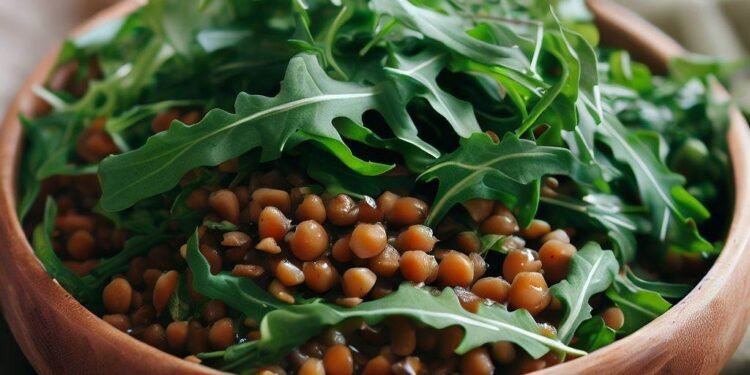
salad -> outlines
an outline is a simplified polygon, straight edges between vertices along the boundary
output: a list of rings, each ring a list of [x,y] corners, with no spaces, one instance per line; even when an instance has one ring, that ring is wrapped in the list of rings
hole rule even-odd
[[[115,328],[150,345],[190,361],[236,373],[287,374],[481,374],[530,372],[583,356],[647,325],[687,294],[719,254],[732,210],[731,171],[725,142],[728,104],[713,95],[714,79],[698,61],[675,59],[669,77],[657,77],[623,51],[604,48],[586,7],[579,1],[319,0],[152,0],[132,13],[66,42],[45,85],[34,90],[48,105],[45,115],[23,119],[26,147],[22,163],[18,212],[34,249],[47,271],[75,298]]]

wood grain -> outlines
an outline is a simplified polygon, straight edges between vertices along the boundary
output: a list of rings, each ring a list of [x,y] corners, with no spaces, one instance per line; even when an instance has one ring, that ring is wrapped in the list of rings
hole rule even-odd
[[[21,347],[37,371],[44,374],[219,374],[213,370],[189,363],[150,347],[111,327],[85,309],[48,276],[35,256],[15,215],[17,166],[21,153],[21,127],[18,121],[18,114],[34,115],[41,107],[30,91],[32,87],[43,82],[55,59],[54,51],[40,64],[20,91],[5,117],[0,134],[0,210],[6,219],[0,222],[0,240],[5,246],[0,252],[0,307]],[[750,206],[750,154],[743,152],[750,149],[750,129],[741,114],[734,109],[731,114],[732,122],[728,138],[735,176],[736,193],[735,213],[724,251],[706,276],[690,294],[668,312],[632,335],[585,357],[545,370],[540,374],[563,373],[673,373],[684,374],[717,373],[736,348],[748,323],[750,299],[750,255],[747,250],[750,239],[750,212],[741,208]],[[667,59],[683,52],[679,45],[634,15],[606,1],[589,1],[607,43],[625,48],[658,71],[664,71]],[[134,0],[119,4],[94,18],[77,31],[82,32],[105,20],[126,14],[140,3]]]

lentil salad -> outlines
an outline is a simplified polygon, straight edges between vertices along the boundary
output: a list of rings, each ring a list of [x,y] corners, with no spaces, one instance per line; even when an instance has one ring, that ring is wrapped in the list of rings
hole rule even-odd
[[[682,81],[657,78],[619,51],[590,51],[596,31],[583,19],[560,18],[545,4],[492,4],[386,1],[332,3],[202,2],[183,14],[169,1],[154,1],[125,20],[66,46],[47,88],[39,91],[53,107],[47,116],[25,120],[29,145],[21,206],[34,247],[49,272],[74,296],[117,328],[153,346],[191,360],[237,372],[294,373],[514,373],[543,368],[585,354],[643,326],[690,290],[719,250],[726,217],[709,217],[706,207],[723,213],[729,190],[720,103],[715,103],[706,88],[711,78]],[[429,23],[462,27],[467,33],[438,33]],[[180,24],[183,41],[174,35],[174,23]]]

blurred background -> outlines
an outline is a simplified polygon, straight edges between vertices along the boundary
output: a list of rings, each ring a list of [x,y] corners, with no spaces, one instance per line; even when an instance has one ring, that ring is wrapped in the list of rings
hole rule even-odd
[[[59,43],[74,25],[98,10],[117,1],[115,0],[0,0],[0,51],[4,52],[0,62],[0,113],[4,114],[13,94],[33,68],[35,63]],[[669,34],[693,52],[717,56],[729,59],[745,58],[750,50],[750,0],[614,0],[637,12]],[[0,318],[0,374],[34,374],[13,340],[6,323]],[[723,372],[729,375],[750,373],[750,335],[746,335],[743,343]],[[750,108],[750,81],[739,75],[731,87],[736,100]]]

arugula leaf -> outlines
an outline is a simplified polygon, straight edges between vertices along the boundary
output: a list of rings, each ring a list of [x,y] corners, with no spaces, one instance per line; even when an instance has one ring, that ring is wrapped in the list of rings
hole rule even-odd
[[[326,328],[352,318],[360,318],[372,326],[391,316],[406,316],[434,328],[444,328],[457,325],[464,329],[464,338],[456,349],[456,354],[463,354],[475,347],[498,341],[510,341],[520,346],[534,358],[539,358],[550,350],[576,355],[585,355],[585,352],[566,346],[558,340],[541,335],[535,321],[526,310],[507,311],[502,305],[480,306],[477,314],[466,311],[461,306],[453,289],[447,287],[437,295],[428,290],[416,287],[409,283],[403,283],[397,291],[381,299],[363,303],[353,308],[345,308],[321,302],[290,306],[268,313],[261,323],[261,339],[232,347],[223,352],[226,370],[242,370],[276,362],[282,358],[293,348],[303,343]]]
[[[248,317],[259,321],[268,313],[275,310],[285,308],[287,305],[273,297],[266,291],[261,288],[250,279],[233,276],[227,272],[222,272],[216,275],[211,274],[208,262],[199,251],[198,244],[198,236],[197,231],[189,239],[187,245],[187,256],[186,260],[189,268],[193,274],[193,288],[201,294],[212,299],[218,299],[241,312]]]
[[[385,69],[397,82],[401,82],[405,90],[411,90],[413,86],[417,96],[425,98],[437,112],[445,118],[460,137],[467,138],[473,134],[481,131],[470,103],[456,98],[439,87],[436,81],[438,76],[447,63],[448,55],[427,50],[413,57],[405,56],[394,53],[392,57],[396,63],[397,67],[385,67]]]
[[[591,352],[614,342],[616,336],[616,332],[605,324],[604,320],[600,316],[596,316],[585,321],[581,324],[576,332],[577,342],[574,346],[588,352]]]
[[[681,81],[686,81],[693,78],[700,78],[710,76],[715,76],[724,81],[731,77],[731,75],[739,70],[747,67],[750,62],[749,58],[738,59],[734,60],[728,59],[724,59],[706,55],[690,53],[670,59],[668,65],[670,76]]]
[[[643,202],[649,209],[653,226],[651,235],[663,242],[669,237],[675,247],[685,252],[716,252],[715,247],[701,237],[697,230],[696,221],[706,220],[710,215],[706,208],[683,188],[684,178],[670,171],[650,148],[634,131],[627,129],[612,115],[608,115],[599,127],[601,139],[609,145],[616,159],[628,165],[635,177]]]
[[[306,170],[309,176],[314,180],[322,184],[330,195],[345,194],[358,198],[362,198],[365,196],[375,197],[385,191],[400,192],[408,192],[414,184],[413,177],[409,176],[364,176],[348,169],[336,159],[328,155],[322,154],[314,160],[310,160],[307,164]]]
[[[455,52],[485,64],[503,66],[521,72],[527,71],[530,66],[530,62],[520,49],[516,48],[516,44],[494,44],[473,37],[467,33],[464,20],[447,7],[442,8],[443,13],[413,5],[407,0],[374,0],[369,3],[372,10],[377,13],[390,15],[399,22],[421,33],[426,37],[441,43]]]
[[[510,208],[519,206],[519,198],[525,190],[535,188],[530,184],[546,175],[555,174],[574,175],[579,182],[591,181],[590,169],[575,159],[568,149],[556,147],[538,146],[532,141],[518,139],[513,134],[508,134],[496,145],[487,134],[476,134],[469,138],[462,140],[460,148],[456,151],[440,158],[418,178],[426,182],[438,179],[440,184],[425,225],[433,226],[456,204],[475,198],[498,200]],[[538,202],[523,202],[535,206]],[[526,222],[518,225],[526,226]]]
[[[602,250],[598,244],[590,242],[575,253],[571,260],[568,277],[550,288],[550,292],[560,300],[565,307],[565,313],[558,329],[558,335],[562,342],[569,342],[582,322],[590,318],[592,308],[587,302],[593,295],[604,291],[610,287],[618,271],[619,265],[614,255],[611,251]]]
[[[488,251],[492,251],[497,252],[502,254],[506,254],[510,251],[505,245],[505,241],[508,237],[507,236],[492,234],[488,234],[480,237],[480,252],[485,253]]]
[[[655,292],[646,290],[637,286],[629,280],[621,275],[617,275],[612,286],[606,292],[607,297],[611,300],[623,311],[625,319],[624,325],[617,332],[623,334],[629,334],[644,326],[666,312],[672,305]]]
[[[55,252],[52,245],[52,234],[54,230],[54,225],[57,214],[57,206],[53,198],[49,197],[46,201],[43,222],[34,229],[32,237],[32,246],[36,255],[39,259],[49,275],[54,279],[74,297],[84,304],[92,302],[95,296],[88,294],[89,290],[83,280],[64,265]]]
[[[166,131],[151,137],[142,148],[105,159],[100,166],[103,194],[101,204],[106,210],[115,211],[124,209],[141,199],[161,193],[175,186],[183,175],[195,167],[217,165],[257,147],[262,147],[264,161],[279,157],[290,137],[300,129],[310,135],[341,142],[340,137],[331,123],[335,117],[344,117],[361,122],[361,116],[366,110],[375,109],[381,110],[398,137],[417,145],[422,145],[403,107],[391,107],[388,86],[367,87],[358,84],[335,81],[326,75],[313,55],[303,54],[291,59],[280,95],[273,98],[240,94],[237,98],[235,115],[215,108],[196,125],[189,126],[176,122]],[[388,169],[379,164],[372,164],[357,171],[365,175],[377,175]]]
[[[625,277],[634,285],[645,290],[657,293],[665,298],[676,299],[685,297],[691,290],[692,286],[688,284],[675,283],[671,283],[659,281],[647,280],[641,278],[636,275],[630,267],[626,266],[625,269]]]

